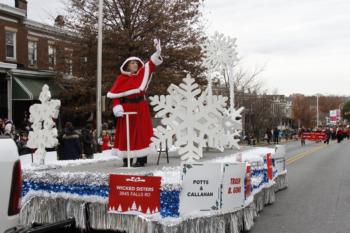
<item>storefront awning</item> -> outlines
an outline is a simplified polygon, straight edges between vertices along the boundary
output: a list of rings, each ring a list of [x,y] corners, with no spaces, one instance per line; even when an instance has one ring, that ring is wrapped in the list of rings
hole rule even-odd
[[[18,77],[14,76],[13,79],[12,85],[13,89],[13,100],[38,100],[39,98],[40,93],[42,90],[43,85],[47,84],[48,85],[50,89],[51,95],[53,98],[58,97],[58,96],[62,89],[56,84],[55,84],[51,78],[36,78],[22,77]]]

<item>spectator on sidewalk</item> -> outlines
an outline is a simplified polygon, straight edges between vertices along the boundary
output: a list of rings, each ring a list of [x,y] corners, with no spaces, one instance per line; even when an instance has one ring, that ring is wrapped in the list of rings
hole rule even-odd
[[[1,117],[0,119],[0,135],[3,135],[4,133],[4,121]]]
[[[279,129],[276,127],[273,131],[273,136],[274,144],[278,144],[279,143],[279,139],[280,133]]]
[[[301,141],[301,146],[305,146],[305,140],[303,136],[303,135],[306,130],[305,131],[304,127],[303,127],[299,129],[299,131],[298,135]]]
[[[103,130],[102,133],[102,142],[101,149],[102,151],[109,150],[111,147],[110,140],[110,136],[106,130]]]
[[[63,160],[73,160],[80,159],[81,157],[81,146],[79,136],[75,131],[71,122],[66,122],[63,137],[62,135],[61,143],[60,148],[61,146],[60,152],[62,157],[60,158]]]
[[[18,138],[16,136],[15,132],[15,128],[12,121],[11,120],[7,120],[4,125],[4,135],[7,136],[8,136],[15,140],[15,142],[16,142]]]
[[[82,131],[82,138],[83,156],[85,158],[93,158],[94,150],[94,144],[93,133],[91,124],[87,124],[87,126]]]
[[[336,136],[338,144],[339,143],[343,140],[343,131],[341,127],[338,127],[336,131]]]
[[[265,133],[264,139],[266,140],[269,145],[271,143],[272,133],[271,135],[271,130],[269,129],[267,129]]]
[[[31,154],[32,153],[31,149],[27,147],[28,136],[26,132],[21,132],[20,135],[20,137],[17,143],[18,151],[19,151],[19,155]]]
[[[331,132],[329,128],[327,127],[325,131],[326,136],[326,140],[323,142],[329,144],[330,139],[331,135]]]
[[[247,145],[251,145],[251,138],[249,134],[247,133],[244,137],[244,141],[246,141]]]

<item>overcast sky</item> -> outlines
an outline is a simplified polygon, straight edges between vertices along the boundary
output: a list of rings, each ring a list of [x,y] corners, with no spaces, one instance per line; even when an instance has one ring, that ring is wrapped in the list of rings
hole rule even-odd
[[[350,0],[205,0],[204,17],[208,32],[218,31],[237,38],[238,50],[242,63],[246,69],[254,70],[255,67],[265,66],[265,70],[260,77],[264,80],[265,88],[272,90],[277,89],[280,94],[300,93],[311,94],[321,93],[326,94],[350,95]],[[29,6],[29,18],[43,22],[52,22],[51,16],[54,16],[62,12],[63,5],[61,0],[28,0]],[[14,0],[0,0],[8,4],[13,5]]]

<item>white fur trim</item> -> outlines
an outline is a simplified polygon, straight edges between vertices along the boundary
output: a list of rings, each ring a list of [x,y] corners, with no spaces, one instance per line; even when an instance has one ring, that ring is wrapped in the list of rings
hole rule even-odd
[[[147,90],[150,82],[151,82],[153,75],[154,74],[151,74],[149,80],[148,78],[148,82],[146,86],[145,91]]]
[[[114,98],[119,98],[134,94],[140,93],[140,90],[138,89],[132,89],[130,90],[125,92],[117,93],[118,94],[109,92],[107,94],[107,98],[116,99]]]
[[[125,92],[118,93],[114,93],[108,92],[107,94],[107,98],[111,98],[111,99],[124,97],[130,95],[139,93],[142,91],[144,91],[147,85],[150,74],[149,62],[147,62],[144,66],[144,74],[142,82],[138,89],[132,89]]]
[[[154,65],[155,64],[157,66],[158,66],[163,63],[163,59],[157,51],[156,53],[155,53],[150,57],[152,58],[150,58]]]
[[[143,62],[140,58],[136,57],[132,56],[134,57],[131,57],[127,58],[121,66],[120,69],[121,73],[125,75],[131,76],[132,74],[129,72],[125,70],[124,71],[124,66],[130,61],[135,60],[141,63],[142,65],[143,66],[139,68],[139,70],[143,67],[144,67],[144,63]]]
[[[130,158],[138,158],[143,157],[156,153],[156,152],[152,147],[148,147],[143,149],[130,151]],[[122,151],[118,149],[112,147],[111,154],[120,158],[127,158],[127,151]]]
[[[122,116],[124,111],[123,107],[121,106],[123,105],[115,105],[117,106],[113,107],[113,112],[116,117]]]
[[[144,91],[148,82],[149,77],[150,75],[150,71],[149,62],[147,62],[145,66],[144,75],[141,85],[139,88],[140,91]]]

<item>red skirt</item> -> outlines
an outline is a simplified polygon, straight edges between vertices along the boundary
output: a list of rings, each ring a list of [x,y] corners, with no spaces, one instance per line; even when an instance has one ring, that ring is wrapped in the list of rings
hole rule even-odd
[[[138,103],[128,103],[123,105],[124,112],[136,112],[136,115],[129,115],[130,154],[130,157],[133,158],[144,157],[154,152],[150,145],[151,143],[151,138],[153,135],[153,129],[151,117],[147,101],[143,101]],[[122,158],[127,158],[127,147],[126,116],[117,118],[117,126],[115,132],[115,136],[114,145],[112,150],[112,154],[118,156]]]

